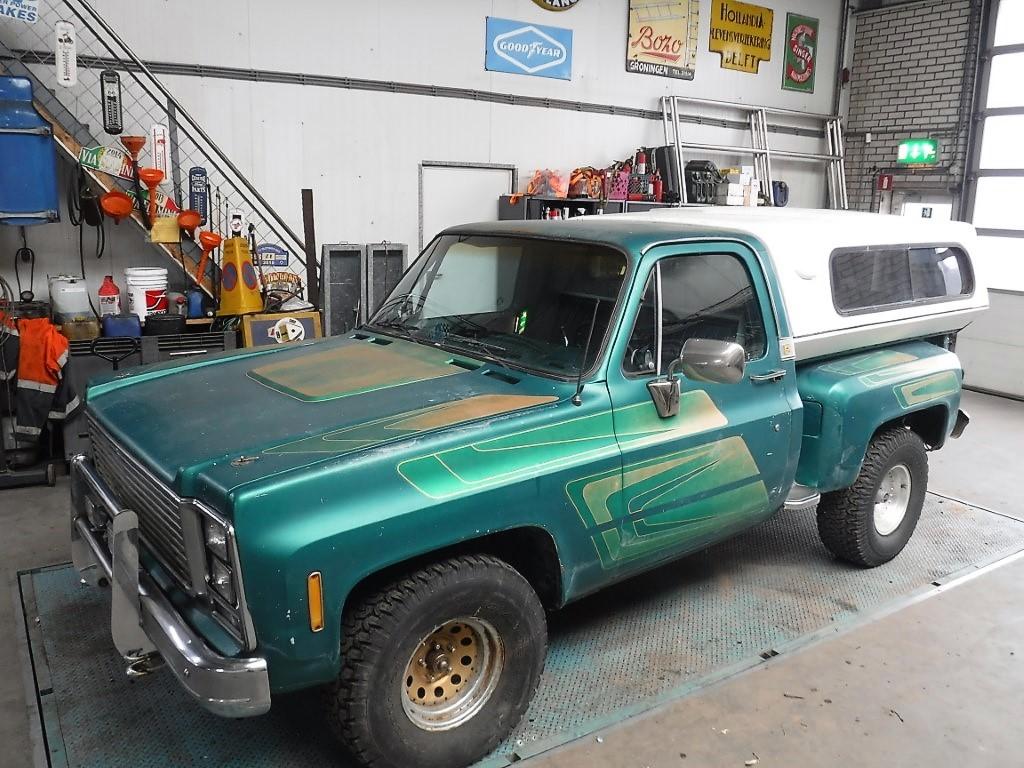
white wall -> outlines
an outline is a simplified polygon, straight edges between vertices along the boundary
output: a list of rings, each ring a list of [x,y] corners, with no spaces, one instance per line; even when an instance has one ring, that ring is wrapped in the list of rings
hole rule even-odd
[[[824,113],[831,112],[841,0],[764,0],[761,4],[775,9],[772,61],[762,62],[757,76],[720,68],[718,55],[708,51],[710,0],[701,0],[696,79],[689,82],[625,72],[627,0],[585,0],[567,13],[546,12],[527,0],[392,0],[387,3],[317,0],[289,4],[264,0],[223,0],[200,3],[193,0],[92,0],[95,7],[143,60],[343,76],[447,86],[654,110],[663,94],[687,95]],[[662,122],[655,120],[392,93],[186,76],[162,76],[162,80],[298,233],[302,233],[299,189],[314,189],[318,243],[389,241],[418,245],[418,167],[423,160],[511,164],[518,167],[522,188],[534,169],[603,166],[629,155],[637,146],[663,143]],[[484,71],[485,17],[490,15],[573,29],[573,80],[565,81]],[[815,94],[781,90],[786,11],[808,14],[821,19]],[[29,239],[39,258],[37,275],[79,272],[77,232],[65,222],[29,229]],[[774,163],[774,177],[790,182],[792,205],[821,206],[825,196],[823,167],[798,161]],[[127,225],[111,230],[116,268],[86,263],[93,289],[107,272],[119,273],[124,266],[164,262]],[[714,143],[748,143],[746,132],[683,124],[688,139]],[[14,282],[10,256],[18,246],[17,231],[0,226],[0,274]],[[822,141],[773,133],[773,146],[823,152]],[[711,156],[718,164],[736,164],[747,158]],[[44,298],[47,290],[37,281],[36,294]],[[738,117],[712,112],[706,116]]]
[[[411,82],[655,109],[662,94],[677,94],[770,105],[823,113],[831,111],[841,1],[766,0],[761,4],[775,9],[772,58],[754,75],[720,69],[719,56],[708,51],[710,1],[702,0],[695,81],[685,82],[625,72],[626,0],[585,0],[568,12],[550,13],[525,0],[392,0],[386,3],[311,1],[287,4],[265,0],[224,0],[217,2],[94,0],[94,4],[143,59]],[[301,232],[299,188],[312,187],[316,202],[317,238],[319,242],[392,240],[416,245],[418,221],[417,172],[421,160],[506,163],[518,166],[523,184],[534,168],[608,164],[641,146],[663,142],[660,121],[440,98],[306,86],[174,76],[163,80],[297,231]],[[574,31],[573,80],[566,81],[488,72],[483,69],[485,16],[490,15],[569,28]],[[810,14],[821,20],[816,92],[810,95],[781,90],[786,11]],[[819,165],[776,163],[775,176],[790,181],[792,205],[822,205],[825,175]],[[694,139],[720,143],[736,139],[720,129],[687,126]],[[779,147],[820,149],[819,141],[779,136]],[[173,25],[191,16],[194,20],[181,35]]]
[[[1024,315],[1024,292],[995,289],[989,289],[990,309],[958,335],[957,351],[965,370],[965,385],[1024,399],[1024,340],[1020,334],[1021,319]]]

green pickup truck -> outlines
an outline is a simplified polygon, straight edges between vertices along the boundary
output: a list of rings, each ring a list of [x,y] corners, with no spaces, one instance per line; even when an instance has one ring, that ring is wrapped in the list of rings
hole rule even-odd
[[[969,225],[827,211],[676,209],[657,213],[458,226],[435,237],[364,327],[342,336],[112,374],[87,390],[91,451],[72,460],[72,554],[85,580],[112,587],[112,636],[132,675],[146,674],[160,657],[198,704],[230,718],[260,715],[278,693],[322,686],[328,720],[351,755],[370,766],[460,766],[492,751],[523,715],[539,682],[547,645],[545,612],[748,529],[783,510],[816,515],[824,547],[855,566],[876,567],[898,555],[913,534],[927,487],[927,455],[965,428],[955,336],[988,302],[969,257],[976,239]]]

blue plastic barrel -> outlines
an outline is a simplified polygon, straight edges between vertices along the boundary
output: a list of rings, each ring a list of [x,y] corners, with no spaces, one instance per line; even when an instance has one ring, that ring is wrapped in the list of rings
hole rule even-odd
[[[27,78],[0,76],[0,223],[16,226],[22,226],[49,223],[59,219],[56,149],[51,126],[34,108],[31,82]]]

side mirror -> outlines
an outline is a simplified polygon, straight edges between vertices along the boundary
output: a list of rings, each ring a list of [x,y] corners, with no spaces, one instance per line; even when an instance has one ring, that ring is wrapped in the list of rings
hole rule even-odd
[[[742,346],[734,342],[695,338],[691,338],[684,343],[678,362],[679,368],[687,378],[697,381],[730,384],[739,382],[743,376],[745,364],[745,352]],[[669,368],[670,375],[676,363]]]
[[[648,382],[647,387],[660,418],[670,418],[678,415],[681,387],[677,374],[680,370],[686,377],[695,381],[732,384],[742,380],[745,364],[745,353],[743,347],[733,342],[693,338],[684,343],[680,358],[670,364],[665,375]]]

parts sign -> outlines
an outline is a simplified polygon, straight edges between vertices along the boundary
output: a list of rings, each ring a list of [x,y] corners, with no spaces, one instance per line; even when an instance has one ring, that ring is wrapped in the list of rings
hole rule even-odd
[[[12,19],[32,24],[36,23],[39,17],[39,13],[38,8],[39,4],[39,0],[0,0],[0,20]]]
[[[771,9],[734,0],[712,0],[710,27],[710,51],[720,53],[722,68],[757,74],[760,61],[771,61],[773,13]]]

